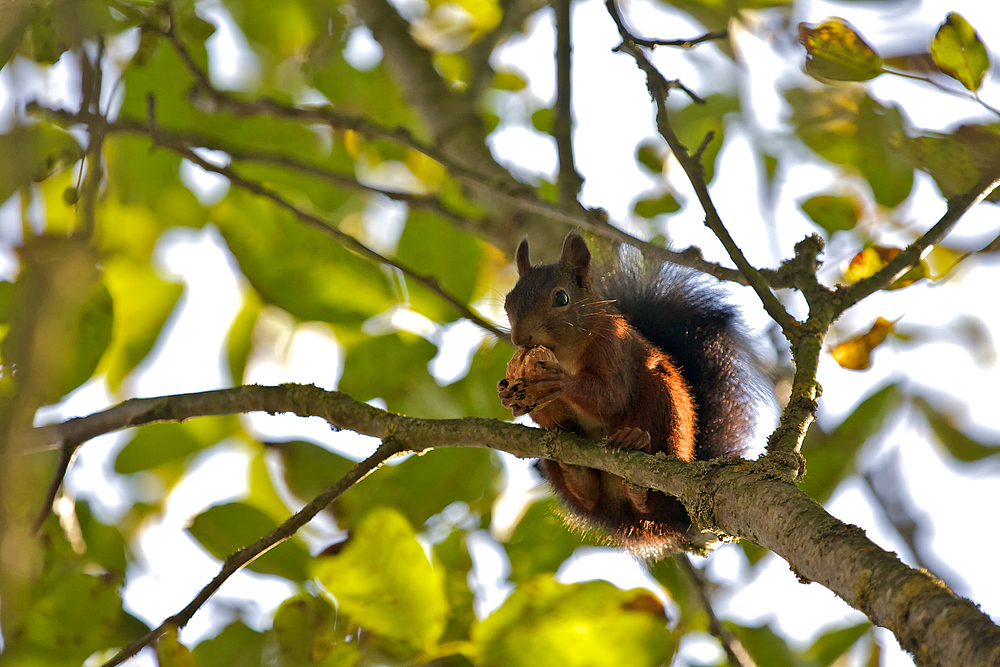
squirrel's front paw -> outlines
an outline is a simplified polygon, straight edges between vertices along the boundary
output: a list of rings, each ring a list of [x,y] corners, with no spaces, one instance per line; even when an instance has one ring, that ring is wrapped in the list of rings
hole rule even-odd
[[[522,377],[512,381],[505,379],[498,382],[498,393],[503,406],[512,410],[514,416],[517,417],[541,408],[558,399],[563,390],[562,371],[547,371],[530,377]]]

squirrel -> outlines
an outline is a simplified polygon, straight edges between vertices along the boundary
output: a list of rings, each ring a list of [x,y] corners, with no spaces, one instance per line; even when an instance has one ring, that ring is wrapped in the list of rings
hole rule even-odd
[[[497,383],[501,403],[516,416],[527,414],[542,428],[566,430],[598,440],[607,439],[608,447],[669,454],[686,461],[741,455],[755,428],[755,417],[764,384],[759,361],[751,351],[736,309],[724,302],[718,289],[706,284],[694,271],[672,267],[643,271],[626,266],[596,277],[592,271],[591,254],[582,236],[571,232],[565,239],[558,263],[531,266],[527,238],[520,243],[515,254],[519,279],[504,301],[513,341],[521,354],[539,349],[545,354],[531,356],[530,371],[512,361],[507,378]],[[695,530],[681,501],[662,492],[637,487],[608,472],[542,459],[538,467],[568,506],[567,523],[576,528],[601,527],[612,542],[643,558],[656,559],[678,551],[706,552],[716,536]]]

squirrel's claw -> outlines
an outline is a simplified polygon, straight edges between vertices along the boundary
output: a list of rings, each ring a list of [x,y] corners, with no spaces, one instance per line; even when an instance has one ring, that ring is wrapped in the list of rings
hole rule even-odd
[[[650,434],[646,431],[642,429],[634,427],[624,427],[609,436],[609,448],[616,450],[638,450],[649,454],[653,453]]]

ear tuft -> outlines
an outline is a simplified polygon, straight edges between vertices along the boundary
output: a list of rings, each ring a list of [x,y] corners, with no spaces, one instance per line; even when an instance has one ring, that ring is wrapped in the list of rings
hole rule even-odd
[[[559,263],[562,268],[572,274],[578,287],[587,287],[590,276],[590,266],[591,254],[583,238],[579,234],[571,233],[565,238]]]
[[[525,237],[519,244],[517,248],[515,257],[516,265],[519,276],[523,275],[532,268],[529,259],[529,252],[528,239]]]

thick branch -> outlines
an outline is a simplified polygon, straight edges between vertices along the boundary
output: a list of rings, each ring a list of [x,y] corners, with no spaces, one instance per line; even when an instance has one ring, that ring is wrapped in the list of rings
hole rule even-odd
[[[859,528],[841,523],[805,494],[766,458],[755,462],[732,458],[688,463],[660,454],[651,457],[640,452],[615,452],[568,433],[539,430],[489,419],[423,420],[396,415],[357,401],[340,392],[327,392],[311,386],[287,385],[275,387],[247,386],[196,394],[131,400],[106,411],[39,429],[40,435],[58,443],[78,443],[102,433],[139,424],[249,411],[290,412],[303,416],[321,416],[336,427],[392,441],[399,451],[421,451],[434,447],[469,446],[491,448],[522,457],[539,457],[606,470],[634,483],[678,496],[688,507],[694,520],[703,527],[713,527],[764,546],[785,558],[802,581],[820,582],[876,623],[891,630],[904,648],[916,652],[919,665],[986,665],[1000,659],[1000,630],[968,600],[962,599],[931,575],[906,567],[898,558],[874,545]]]

